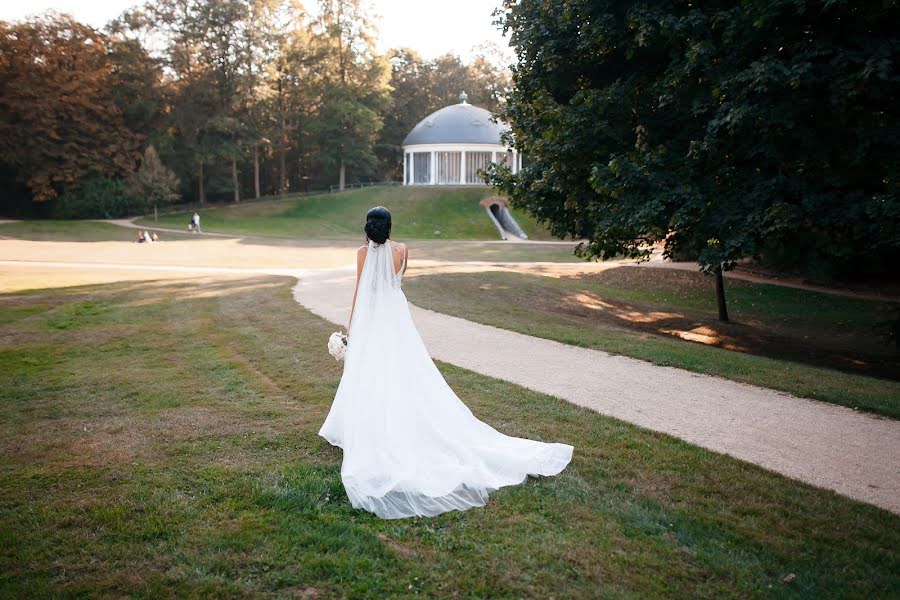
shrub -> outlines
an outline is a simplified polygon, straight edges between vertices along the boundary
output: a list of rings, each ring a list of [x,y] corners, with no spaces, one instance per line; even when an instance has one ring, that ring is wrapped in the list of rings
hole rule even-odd
[[[61,196],[54,215],[59,218],[69,219],[90,218],[113,218],[122,217],[143,213],[146,207],[139,199],[134,196],[126,181],[116,178],[111,178],[100,176],[95,176],[88,179],[79,187],[67,190]]]

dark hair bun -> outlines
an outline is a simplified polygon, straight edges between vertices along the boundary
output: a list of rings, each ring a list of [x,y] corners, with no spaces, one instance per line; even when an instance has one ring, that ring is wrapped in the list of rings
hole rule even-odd
[[[390,213],[384,206],[379,206],[371,209],[367,212],[364,230],[368,239],[378,244],[384,244],[390,237],[392,222]]]

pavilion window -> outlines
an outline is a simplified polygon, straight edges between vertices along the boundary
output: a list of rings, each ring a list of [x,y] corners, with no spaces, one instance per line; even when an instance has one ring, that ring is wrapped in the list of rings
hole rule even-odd
[[[445,151],[436,153],[437,170],[436,184],[458,184],[460,180],[460,172],[461,152],[451,152]]]
[[[479,175],[479,171],[486,169],[492,158],[492,152],[466,152],[466,183],[485,183],[483,177]]]
[[[417,152],[413,154],[413,183],[418,184],[426,184],[430,183],[431,165],[431,152]]]

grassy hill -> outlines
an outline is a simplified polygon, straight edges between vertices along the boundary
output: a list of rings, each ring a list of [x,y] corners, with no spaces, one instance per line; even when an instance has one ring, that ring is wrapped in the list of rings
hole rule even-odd
[[[362,237],[365,212],[373,206],[384,205],[392,212],[394,224],[393,235],[399,239],[455,239],[494,240],[499,239],[495,228],[478,202],[493,192],[488,187],[467,188],[377,187],[316,196],[257,202],[200,211],[202,228],[206,231],[306,239],[341,239]],[[548,232],[527,215],[515,211],[514,216],[532,239],[552,239]],[[191,213],[186,212],[160,216],[159,226],[186,228]],[[153,227],[152,218],[137,221]]]

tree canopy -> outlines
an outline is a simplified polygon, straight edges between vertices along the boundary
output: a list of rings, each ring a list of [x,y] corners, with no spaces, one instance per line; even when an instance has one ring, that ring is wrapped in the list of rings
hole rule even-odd
[[[897,3],[788,0],[690,3],[584,0],[550,3],[534,0],[507,0],[498,16],[517,51],[512,87],[501,115],[512,124],[515,144],[528,160],[518,175],[499,169],[493,179],[518,204],[548,224],[555,234],[584,238],[583,253],[594,257],[647,256],[651,244],[662,243],[668,255],[693,256],[706,270],[728,269],[745,257],[767,258],[790,267],[823,269],[834,275],[860,271],[860,265],[883,270],[900,256],[900,205],[897,194],[898,152],[898,15]]]
[[[129,107],[128,89],[133,86],[118,67],[117,61],[121,56],[120,48],[105,36],[65,16],[46,15],[26,24],[1,24],[0,34],[0,163],[15,172],[37,201],[54,199],[70,186],[97,174],[114,176],[128,173],[137,157],[141,136],[128,127],[127,118],[138,118]],[[144,61],[146,56],[137,50],[130,58],[134,62]]]

